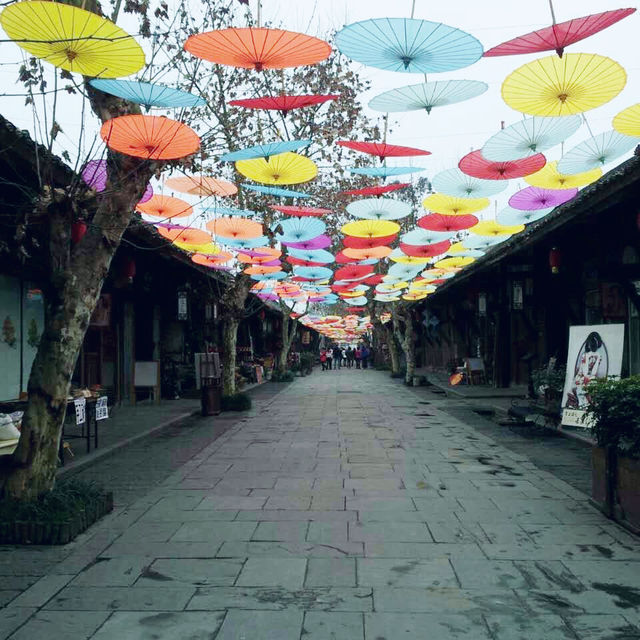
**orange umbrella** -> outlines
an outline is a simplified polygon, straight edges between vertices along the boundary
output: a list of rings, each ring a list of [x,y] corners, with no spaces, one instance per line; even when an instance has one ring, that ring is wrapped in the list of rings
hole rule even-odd
[[[159,234],[172,242],[178,242],[203,245],[211,242],[211,234],[198,229],[192,229],[187,227],[181,228],[171,228],[157,227]]]
[[[177,198],[161,195],[153,195],[147,202],[136,204],[136,211],[148,215],[166,219],[171,218],[189,217],[193,212],[193,208],[185,201]],[[209,242],[210,238],[206,241]]]
[[[366,260],[376,258],[383,258],[387,256],[391,253],[392,249],[387,246],[380,246],[376,247],[361,249],[347,248],[343,250],[343,254],[348,257],[357,260]]]
[[[233,257],[231,253],[222,251],[214,257],[200,254],[195,254],[191,256],[192,262],[205,266],[218,266],[232,259]]]
[[[200,147],[200,139],[193,129],[177,121],[165,117],[142,115],[126,115],[110,119],[103,124],[100,131],[101,136],[109,148],[126,155],[148,159],[159,160],[179,159],[195,153]]]
[[[214,63],[262,71],[264,69],[278,69],[315,64],[327,58],[331,52],[331,46],[326,42],[314,37],[299,33],[277,29],[257,28],[228,28],[189,36],[183,48],[196,56]]]
[[[237,255],[238,262],[253,264],[258,264],[271,261],[279,258],[282,254],[281,250],[268,247],[260,248],[260,255],[256,256],[252,256],[242,252]]]
[[[193,176],[168,178],[165,182],[166,186],[181,193],[200,196],[230,196],[236,194],[238,190],[235,185],[227,181],[213,178],[208,176],[197,175]]]
[[[281,270],[281,266],[262,266],[258,265],[246,268],[243,272],[249,275],[262,275],[270,273],[274,273]]]
[[[207,223],[207,228],[217,236],[238,239],[247,239],[260,237],[263,232],[262,224],[246,218],[238,217],[223,217]]]

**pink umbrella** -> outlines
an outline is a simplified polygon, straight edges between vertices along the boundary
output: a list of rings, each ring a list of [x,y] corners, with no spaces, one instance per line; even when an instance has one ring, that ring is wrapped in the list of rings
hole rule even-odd
[[[332,245],[331,238],[323,234],[309,240],[301,242],[289,242],[281,241],[282,244],[294,249],[309,250],[314,250],[323,249]]]
[[[106,160],[89,160],[86,164],[82,171],[82,178],[85,183],[96,191],[101,192],[106,189],[107,179],[107,164]],[[139,203],[147,202],[153,195],[153,188],[149,183]]]
[[[574,198],[578,194],[578,189],[555,190],[542,188],[531,186],[517,192],[509,199],[508,204],[515,209],[529,211],[558,206]]]

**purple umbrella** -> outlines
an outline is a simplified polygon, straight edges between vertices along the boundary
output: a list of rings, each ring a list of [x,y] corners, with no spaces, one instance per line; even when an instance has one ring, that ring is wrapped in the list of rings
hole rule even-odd
[[[275,294],[271,293],[258,293],[257,296],[262,299],[265,300],[269,300],[276,301],[280,298]]]
[[[272,266],[276,266],[280,267],[281,265],[281,261],[277,259],[266,262],[262,262],[257,265],[258,266],[266,266],[270,267]]]
[[[516,193],[509,199],[508,204],[515,209],[529,211],[543,209],[558,206],[574,198],[578,194],[578,189],[554,190],[531,186],[521,190]]]
[[[328,236],[323,234],[309,240],[301,242],[290,242],[282,241],[282,244],[294,249],[309,250],[313,250],[324,249],[332,244],[331,238]]]
[[[270,255],[270,253],[263,250],[257,249],[241,249],[238,253],[251,257],[264,257]]]
[[[106,189],[107,179],[107,160],[89,160],[82,171],[82,178],[85,183],[96,191],[101,192]],[[147,202],[153,195],[153,188],[149,183],[139,203]]]

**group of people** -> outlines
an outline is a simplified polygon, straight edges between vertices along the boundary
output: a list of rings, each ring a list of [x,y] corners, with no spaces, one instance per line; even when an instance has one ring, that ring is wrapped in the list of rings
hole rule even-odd
[[[347,368],[365,369],[368,368],[368,363],[371,353],[368,347],[364,344],[360,344],[355,347],[349,346],[345,349],[339,346],[335,346],[332,348],[322,349],[320,353],[320,360],[323,370],[341,369],[343,365]]]

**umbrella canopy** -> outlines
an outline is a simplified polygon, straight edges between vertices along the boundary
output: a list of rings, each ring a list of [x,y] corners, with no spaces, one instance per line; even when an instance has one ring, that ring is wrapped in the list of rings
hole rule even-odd
[[[420,272],[424,265],[412,265],[397,263],[389,267],[385,282],[389,282],[391,280],[400,281],[411,280]]]
[[[264,247],[269,244],[269,239],[265,236],[261,236],[252,238],[226,237],[224,239],[224,244],[233,249],[240,250],[252,249],[260,247]]]
[[[194,252],[206,255],[210,257],[220,254],[222,250],[219,246],[212,242],[205,244],[193,244],[185,243],[178,241],[174,241],[174,245],[184,250],[192,253]]]
[[[31,0],[8,5],[0,15],[0,23],[9,37],[30,54],[59,68],[91,77],[115,78],[132,74],[141,69],[145,64],[145,56],[142,48],[129,34],[109,20],[89,11],[60,2]]]
[[[352,266],[343,267],[337,270],[334,275],[336,280],[357,280],[373,273],[373,267],[371,266],[354,265]]]
[[[576,174],[563,174],[557,171],[557,161],[549,163],[539,171],[526,177],[525,180],[529,185],[550,189],[567,189],[581,187],[591,183],[600,178],[603,171],[599,168]]]
[[[357,196],[380,196],[384,194],[408,187],[411,183],[393,183],[393,184],[369,187],[368,187],[340,192],[339,195],[344,196],[352,195]]]
[[[213,269],[225,270],[229,270],[231,268],[225,264],[223,264],[227,261],[213,259],[208,256],[197,254],[191,255],[191,260],[195,263]],[[231,259],[231,255],[229,254],[229,259]]]
[[[378,247],[359,249],[349,248],[345,248],[342,253],[346,256],[355,260],[361,260],[378,259],[386,257],[391,253],[391,248],[387,246],[378,246]]]
[[[482,154],[482,150],[476,150],[464,156],[459,163],[459,167],[461,171],[474,177],[490,180],[507,180],[522,177],[538,171],[546,164],[546,159],[544,155],[538,154],[517,160],[501,162],[495,162],[487,160]]]
[[[640,141],[639,139],[623,135],[614,130],[610,130],[597,135],[579,144],[564,154],[557,165],[557,170],[564,174],[575,174],[585,172],[602,167],[635,148]]]
[[[515,209],[526,210],[532,210],[545,209],[558,206],[570,200],[577,195],[578,189],[551,190],[531,186],[517,192],[509,199],[508,204]]]
[[[192,176],[176,177],[166,179],[164,184],[169,188],[175,191],[182,193],[204,197],[215,196],[230,196],[237,193],[237,188],[233,183],[207,176],[201,175],[194,175]]]
[[[289,215],[300,217],[312,216],[313,217],[317,217],[333,213],[330,209],[317,208],[313,207],[289,206],[283,205],[269,205],[271,209]]]
[[[236,161],[235,166],[239,173],[254,181],[274,185],[282,185],[297,184],[310,181],[317,176],[318,169],[315,163],[307,157],[289,152],[272,156],[268,159],[262,158]]]
[[[160,235],[172,242],[178,242],[197,245],[204,245],[211,242],[211,234],[201,230],[188,227],[184,227],[177,225],[173,225],[169,228],[158,225],[157,230]]]
[[[317,249],[304,249],[288,248],[288,255],[303,261],[319,263],[325,265],[335,262],[335,258],[332,253],[325,250]]]
[[[462,242],[458,242],[451,245],[451,246],[447,254],[453,256],[464,256],[477,258],[483,256],[485,251],[478,249],[469,249],[464,246]],[[434,279],[444,280],[455,275],[452,273],[446,273]],[[472,236],[474,238],[483,238],[483,236]],[[484,236],[485,237],[489,237],[493,238],[493,236]]]
[[[489,139],[482,148],[482,155],[489,161],[501,162],[515,160],[535,155],[552,147],[562,142],[575,133],[580,127],[583,119],[578,115],[559,117],[533,117],[524,119],[503,129]]]
[[[351,236],[367,238],[378,238],[387,236],[398,233],[400,227],[396,222],[381,220],[358,220],[344,225],[341,229],[343,234]]]
[[[214,204],[213,206],[202,208],[202,211],[207,214],[215,216],[233,216],[235,215],[243,217],[249,217],[259,215],[257,212],[251,210],[235,208],[236,207],[227,207]],[[232,183],[226,183],[230,185]]]
[[[423,200],[423,207],[428,210],[438,213],[449,215],[473,214],[488,207],[491,202],[486,198],[458,198],[437,193],[429,196]]]
[[[255,274],[250,276],[252,280],[263,281],[274,281],[283,280],[287,278],[289,274],[283,271],[279,271],[277,272],[273,272],[265,274]]]
[[[634,137],[640,137],[640,102],[623,110],[614,117],[612,125],[615,130],[624,135]]]
[[[469,214],[465,215],[449,215],[434,213],[422,217],[417,221],[417,225],[423,229],[430,231],[443,232],[455,232],[468,229],[478,223],[478,217]]]
[[[505,226],[491,220],[479,222],[476,226],[470,229],[470,232],[477,235],[486,236],[508,236],[519,233],[525,229],[525,225],[524,224],[509,226]]]
[[[241,160],[249,160],[257,158],[264,158],[268,159],[273,156],[287,152],[292,152],[305,147],[311,144],[312,140],[292,140],[288,141],[280,141],[272,143],[262,144],[225,154],[220,157],[220,161],[231,162],[235,162]]]
[[[282,232],[275,235],[278,240],[284,242],[291,242],[298,243],[310,240],[322,234],[326,231],[326,224],[317,218],[309,217],[293,217],[279,221],[273,225],[273,229],[281,228]]]
[[[197,57],[219,64],[261,71],[265,69],[280,69],[315,64],[329,57],[332,49],[327,42],[308,35],[279,29],[257,28],[231,28],[207,32],[190,36],[184,44],[184,49]]]
[[[485,236],[473,235],[464,239],[462,245],[465,249],[476,250],[486,250],[491,247],[504,241],[507,238],[498,236]]]
[[[329,268],[323,267],[296,267],[294,270],[295,277],[296,276],[310,280],[325,280],[329,278],[333,275],[333,271]]]
[[[288,255],[286,261],[292,265],[303,266],[323,266],[328,263],[311,260],[306,260],[298,258]]]
[[[358,218],[378,220],[396,220],[401,219],[411,214],[411,205],[402,201],[385,198],[372,198],[355,201],[351,203],[346,207],[346,211],[351,215]]]
[[[408,256],[425,258],[438,256],[447,252],[451,245],[449,239],[444,241],[435,243],[428,245],[415,245],[400,243],[400,249]]]
[[[229,105],[255,109],[276,110],[285,114],[294,109],[318,105],[330,101],[338,99],[340,96],[336,94],[328,95],[307,95],[293,96],[285,95],[233,100],[229,102]]]
[[[178,121],[163,117],[142,115],[124,115],[107,120],[100,129],[100,135],[109,148],[126,155],[154,160],[165,160],[178,159],[194,154],[200,147],[200,139],[194,130]]]
[[[343,240],[343,243],[346,248],[363,249],[371,248],[388,245],[396,239],[396,234],[374,238],[365,237],[345,236]]]
[[[475,259],[471,257],[449,257],[441,260],[435,263],[436,268],[461,268],[467,266],[475,261]]]
[[[508,226],[515,225],[529,224],[548,215],[554,208],[547,208],[527,211],[516,209],[508,206],[499,211],[496,217],[499,224]]]
[[[426,82],[421,84],[411,85],[387,91],[374,97],[368,105],[371,109],[385,113],[424,110],[429,114],[434,107],[445,106],[468,100],[487,92],[488,87],[486,83],[473,80],[448,80],[446,81]]]
[[[281,240],[281,243],[292,249],[313,250],[325,249],[327,247],[331,246],[332,242],[331,238],[323,233],[322,235],[300,242],[289,242]]]
[[[241,186],[246,189],[267,195],[270,195],[278,197],[303,198],[307,198],[312,197],[308,194],[302,192],[275,187],[271,187],[260,185],[255,185],[243,183]]]
[[[453,231],[447,231],[439,232],[426,230],[421,228],[418,228],[401,235],[401,243],[418,246],[422,246],[436,244],[440,243],[452,237],[456,233]]]
[[[367,167],[349,168],[348,171],[352,174],[386,178],[386,177],[422,172],[426,169],[425,168],[417,167],[397,167],[395,166],[391,167],[384,166],[380,167]]]
[[[545,57],[526,64],[517,69],[508,76],[502,86],[502,97],[507,104],[516,110],[530,115],[549,116],[562,116],[584,112],[595,108],[611,100],[621,92],[626,83],[626,73],[618,63],[606,57],[594,54],[568,54],[562,58],[555,56]]]
[[[243,270],[244,273],[249,275],[262,274],[267,274],[281,271],[281,267],[278,263],[278,266],[257,265],[249,267]]]
[[[349,302],[352,306],[363,306],[367,304],[368,300],[365,296],[351,298],[350,297]]]
[[[160,218],[167,219],[187,217],[193,213],[193,209],[189,203],[181,199],[162,195],[153,195],[149,200],[143,203],[141,202],[136,205],[136,211],[143,214]]]
[[[443,24],[424,20],[401,18],[382,18],[366,20],[348,25],[336,34],[336,46],[344,55],[363,64],[390,71],[414,73],[429,73],[450,71],[471,65],[482,56],[483,50],[481,43],[468,33]]]
[[[612,25],[635,12],[634,8],[607,11],[582,17],[576,18],[525,34],[503,43],[485,52],[484,57],[491,57],[535,53],[555,50],[558,56],[562,57],[565,47],[582,40]]]
[[[205,106],[206,100],[200,96],[195,95],[188,92],[166,86],[166,85],[125,80],[101,79],[94,79],[89,82],[93,87],[103,92],[143,105],[147,110],[153,107],[172,108]]]
[[[431,155],[431,152],[416,148],[376,142],[342,141],[338,141],[337,144],[350,149],[376,156],[381,160],[387,157],[410,157]]]
[[[462,198],[484,198],[492,196],[503,191],[507,188],[507,184],[493,180],[487,180],[475,178],[462,171],[458,168],[454,168],[437,173],[431,181],[432,189],[447,195]]]
[[[227,238],[242,240],[261,237],[263,232],[262,224],[246,218],[236,217],[222,217],[206,223],[206,227],[216,236]]]
[[[266,247],[259,251],[247,250],[247,252],[239,253],[237,257],[238,261],[248,263],[267,263],[280,257],[283,253],[278,249]]]
[[[427,257],[415,256],[408,255],[400,248],[395,248],[388,257],[391,261],[402,264],[413,265],[423,265],[431,260],[431,256]],[[418,246],[413,245],[412,244],[414,250]]]
[[[83,181],[97,192],[101,192],[106,189],[108,176],[106,160],[90,160],[84,166],[81,174]],[[153,195],[153,187],[149,183],[140,201],[142,203],[148,201]]]

